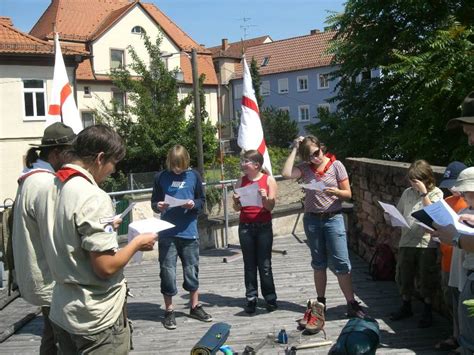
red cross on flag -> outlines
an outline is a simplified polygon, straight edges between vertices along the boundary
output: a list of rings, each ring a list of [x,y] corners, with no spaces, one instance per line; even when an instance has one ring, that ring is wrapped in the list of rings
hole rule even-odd
[[[242,59],[243,73],[243,90],[241,110],[242,110],[238,135],[238,142],[239,147],[246,151],[249,150],[256,150],[264,157],[263,169],[270,175],[272,175],[272,171],[270,159],[265,141],[256,98],[254,89],[253,89],[250,71],[244,56]]]
[[[50,98],[47,118],[46,119],[46,127],[56,122],[62,122],[73,129],[76,134],[80,132],[83,128],[78,109],[77,108],[68,78],[59,42],[58,34],[55,32],[55,60],[53,82]]]

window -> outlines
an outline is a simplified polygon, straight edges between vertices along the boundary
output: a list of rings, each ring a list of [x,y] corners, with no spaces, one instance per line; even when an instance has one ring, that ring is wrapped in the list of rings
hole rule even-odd
[[[263,81],[261,82],[260,91],[262,96],[266,96],[270,95],[270,81]]]
[[[329,88],[329,74],[319,74],[318,79],[318,88],[321,89],[325,89]]]
[[[139,26],[134,26],[131,31],[132,34],[144,34],[146,33],[143,27]]]
[[[113,91],[112,94],[112,102],[113,100],[119,112],[123,110],[125,106],[126,102],[125,101],[125,93],[123,92],[117,91]]]
[[[297,78],[297,91],[300,92],[304,91],[308,91],[308,76],[300,76],[298,77]]]
[[[285,79],[279,79],[278,82],[278,92],[281,94],[288,93],[288,78],[283,78]]]
[[[84,128],[94,125],[94,115],[92,111],[82,111],[81,114],[82,123]]]
[[[234,99],[241,99],[243,94],[243,85],[241,84],[236,84],[238,85],[234,85]]]
[[[361,81],[371,80],[369,79],[371,79],[371,70],[366,70],[362,72],[361,73]]]
[[[91,97],[92,95],[91,96],[91,91],[89,86],[84,86],[84,97]]]
[[[41,120],[45,119],[46,107],[46,101],[45,84],[43,80],[30,79],[28,80],[23,80],[24,105],[25,113],[25,120],[35,120],[39,119]]]
[[[330,111],[330,104],[326,103],[322,103],[324,104],[319,104],[317,105],[317,109],[318,117],[320,112],[322,110],[324,110],[328,112]]]
[[[308,105],[301,105],[303,106],[298,106],[299,116],[298,115],[299,121],[309,121],[310,119],[310,110]]]
[[[111,57],[110,62],[110,67],[111,69],[122,68],[124,65],[124,52],[123,50],[111,49],[110,52]]]
[[[278,110],[283,112],[287,112],[289,115],[290,110],[289,106],[285,106],[283,107],[279,107]]]
[[[267,66],[269,62],[270,57],[267,56],[263,58],[261,65],[261,67]]]

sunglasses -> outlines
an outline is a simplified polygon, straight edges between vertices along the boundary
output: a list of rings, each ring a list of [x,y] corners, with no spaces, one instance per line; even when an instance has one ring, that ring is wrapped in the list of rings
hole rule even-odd
[[[319,158],[321,150],[322,149],[318,149],[316,150],[311,154],[310,155],[310,161],[313,158]]]
[[[254,161],[249,159],[241,159],[240,162],[240,164],[244,165],[253,164],[258,164]]]

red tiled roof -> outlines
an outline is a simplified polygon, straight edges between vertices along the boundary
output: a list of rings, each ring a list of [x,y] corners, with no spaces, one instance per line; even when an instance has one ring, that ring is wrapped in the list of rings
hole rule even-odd
[[[264,75],[327,66],[331,65],[333,56],[327,53],[329,42],[335,35],[335,31],[326,31],[309,35],[280,40],[248,48],[245,54],[248,62],[254,57],[259,65],[259,71],[260,75]],[[239,63],[236,67],[235,78],[242,78],[242,67]],[[261,65],[265,57],[269,58],[268,64],[262,67]]]
[[[143,3],[138,0],[131,2],[127,0],[53,0],[29,33],[40,38],[49,39],[53,38],[52,23],[54,22],[62,40],[86,43],[98,37],[111,27],[131,9],[136,5],[141,6],[156,22],[165,33],[182,51],[189,52],[195,47],[198,52],[198,71],[206,75],[205,85],[217,85],[217,77],[212,63],[211,52],[198,44],[193,40],[153,4]],[[80,64],[77,73],[78,80],[111,80],[107,75],[94,75],[90,59]],[[192,72],[182,55],[181,62],[186,83],[192,83]]]
[[[8,17],[0,16],[0,24],[5,24],[9,26],[13,27],[13,23],[10,17]]]
[[[198,75],[205,74],[205,79],[204,84],[209,85],[217,85],[217,78],[211,56],[209,55],[202,55],[198,54],[197,63],[198,61]],[[183,71],[184,79],[184,83],[191,84],[193,83],[192,76],[191,58],[186,54],[182,52],[180,60],[181,70]]]
[[[267,35],[263,36],[241,41],[228,43],[227,48],[224,50],[222,47],[222,45],[208,48],[211,51],[213,58],[225,57],[236,58],[241,58],[243,52],[250,47],[263,44],[265,40],[270,39],[271,41],[271,37]]]
[[[0,53],[7,54],[25,54],[29,55],[34,54],[54,54],[54,47],[53,43],[41,40],[22,32],[7,24],[9,21],[0,21]],[[62,46],[62,52],[64,56],[73,55],[82,55],[84,56],[89,54],[88,52],[80,49],[71,48],[70,46]]]

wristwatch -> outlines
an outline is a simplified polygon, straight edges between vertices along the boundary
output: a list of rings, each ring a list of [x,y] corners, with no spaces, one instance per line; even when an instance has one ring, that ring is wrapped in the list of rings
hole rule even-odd
[[[421,197],[423,198],[427,196],[428,194],[428,192],[420,194]]]
[[[460,249],[462,249],[460,244],[460,240],[462,235],[459,231],[453,238],[452,241],[452,245]]]

